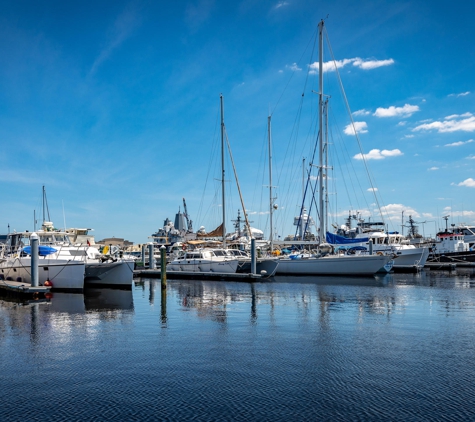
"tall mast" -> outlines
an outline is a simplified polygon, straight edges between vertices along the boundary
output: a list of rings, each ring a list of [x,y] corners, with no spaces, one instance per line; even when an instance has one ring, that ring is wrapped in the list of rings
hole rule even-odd
[[[271,117],[269,114],[268,119],[268,138],[269,160],[269,190],[270,220],[270,247],[271,253],[273,250],[273,204],[272,181],[272,154],[271,131]]]
[[[225,220],[226,215],[225,208],[225,177],[224,154],[224,129],[225,131],[224,123],[224,113],[223,96],[221,93],[220,98],[221,120],[221,160],[222,180],[221,178],[222,186],[222,219],[223,241],[223,247],[225,247],[225,238],[226,230],[225,225],[226,227]]]
[[[326,98],[324,107],[325,113],[324,112],[325,124],[325,142],[324,147],[325,157],[324,170],[326,171],[321,173],[325,175],[325,181],[324,179],[325,187],[325,210],[324,214],[325,218],[325,229],[329,228],[328,223],[328,172],[329,168],[328,163],[328,98]],[[325,234],[325,240],[326,238],[326,232]]]
[[[320,220],[320,243],[323,243],[323,239],[325,239],[325,217],[323,214],[324,210],[324,199],[323,162],[323,122],[323,32],[324,22],[322,19],[319,24],[319,108],[318,106],[319,114],[319,169],[320,173],[319,182],[319,198]]]

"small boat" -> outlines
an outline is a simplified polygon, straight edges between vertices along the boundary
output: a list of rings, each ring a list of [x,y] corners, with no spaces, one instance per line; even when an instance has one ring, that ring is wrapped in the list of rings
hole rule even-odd
[[[228,255],[225,249],[202,248],[204,249],[196,249],[192,251],[187,251],[181,256],[174,258],[167,266],[167,271],[205,272],[230,273],[236,273],[239,263],[239,259],[235,257]]]

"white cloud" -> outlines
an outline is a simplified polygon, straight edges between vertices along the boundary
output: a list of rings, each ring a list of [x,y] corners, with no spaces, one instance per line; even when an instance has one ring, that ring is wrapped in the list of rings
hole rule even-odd
[[[439,170],[439,167],[432,167],[427,170],[431,171]]]
[[[353,158],[358,160],[362,160],[363,158],[368,160],[371,159],[377,159],[375,160],[383,159],[387,157],[399,156],[404,154],[398,149],[396,149],[389,151],[390,150],[385,150],[373,149],[367,154],[361,154],[361,153],[354,156]]]
[[[430,123],[426,124],[422,124],[414,128],[413,131],[432,130],[436,130],[440,133],[445,133],[459,131],[471,132],[475,131],[475,116],[467,113],[461,116],[457,115],[448,116],[445,121],[437,121]],[[468,117],[459,119],[466,116]]]
[[[289,3],[285,1],[280,1],[275,5],[275,9],[279,9],[280,8],[288,5]]]
[[[370,192],[374,192],[378,191],[378,188],[368,188],[367,191]]]
[[[456,94],[450,94],[448,95],[449,97],[454,96],[458,97],[465,96],[469,95],[470,93],[470,91],[467,91],[462,93]]]
[[[475,155],[470,155],[472,156],[465,157],[468,159],[475,159]]]
[[[458,186],[464,186],[468,187],[475,188],[475,180],[473,178],[469,178],[458,184]]]
[[[409,117],[415,112],[420,111],[419,106],[415,105],[406,104],[402,107],[391,106],[387,108],[378,107],[373,115],[377,117],[391,117],[398,116]]]
[[[347,125],[344,130],[344,133],[348,135],[355,135],[355,130],[357,134],[358,133],[366,133],[368,132],[367,127],[367,123],[365,122],[354,122],[354,128],[352,124]]]
[[[398,123],[398,126],[404,126],[408,123],[406,121],[402,121]]]
[[[292,65],[287,65],[286,67],[293,71],[301,71],[302,69],[298,67],[297,63],[293,63]]]
[[[387,216],[391,219],[396,219],[400,221],[402,213],[403,210],[406,216],[410,215],[415,218],[419,217],[420,215],[415,210],[410,207],[405,206],[402,204],[389,204],[389,205],[381,207],[381,208],[383,215]]]
[[[412,138],[415,136],[411,134],[407,134],[409,135],[405,135],[405,138]]]
[[[359,110],[352,113],[354,117],[355,116],[360,116],[369,115],[370,113],[371,112],[364,109],[361,110]]]
[[[459,146],[470,143],[474,142],[473,139],[471,139],[467,141],[460,141],[448,144],[446,144],[443,146],[452,147]]]
[[[469,112],[466,112],[466,113],[459,115],[460,114],[455,114],[447,116],[443,119],[448,120],[452,120],[458,118],[465,117],[469,117],[473,116],[473,114]]]
[[[353,66],[355,66],[365,70],[386,66],[394,64],[394,60],[393,59],[383,60],[369,60],[365,61],[361,59],[357,58],[353,61]]]
[[[395,64],[393,59],[381,60],[367,60],[356,57],[356,58],[347,59],[324,62],[322,66],[323,68],[323,72],[335,71],[336,69],[342,68],[349,64],[353,64],[353,66],[357,67],[363,70],[369,70],[384,66]],[[310,71],[313,74],[318,72],[319,64],[317,61],[309,65]]]

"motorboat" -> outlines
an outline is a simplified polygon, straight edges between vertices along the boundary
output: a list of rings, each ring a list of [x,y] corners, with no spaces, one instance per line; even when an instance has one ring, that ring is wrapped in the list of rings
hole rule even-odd
[[[190,251],[186,251],[180,256],[174,258],[167,266],[167,271],[205,272],[230,273],[236,273],[239,263],[239,259],[228,254],[225,249],[201,248]]]

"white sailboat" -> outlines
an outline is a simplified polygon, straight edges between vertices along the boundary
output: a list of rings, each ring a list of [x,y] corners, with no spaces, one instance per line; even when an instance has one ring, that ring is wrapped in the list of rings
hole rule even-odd
[[[365,255],[361,254],[355,255],[331,254],[332,246],[325,243],[323,237],[326,232],[327,218],[327,213],[325,197],[327,190],[327,179],[324,174],[327,167],[324,163],[324,134],[323,108],[324,104],[323,83],[323,37],[324,21],[319,22],[319,105],[318,109],[319,117],[319,134],[318,138],[319,144],[319,180],[320,238],[316,253],[296,255],[280,258],[276,274],[283,275],[372,275],[378,272],[387,265],[394,256],[371,254]],[[299,244],[306,245],[305,240],[300,240]],[[314,245],[309,249],[315,249]]]

